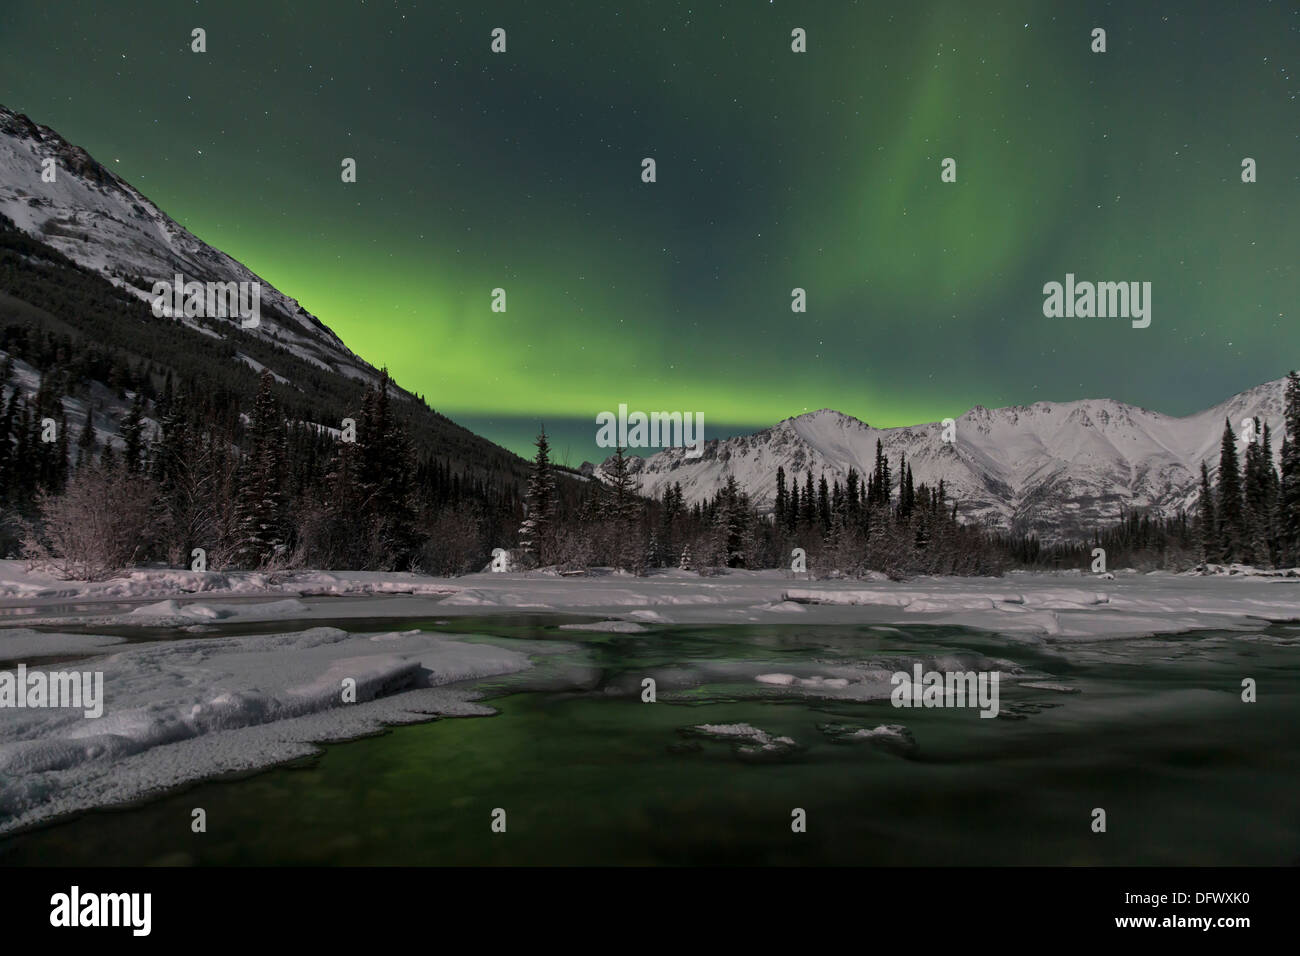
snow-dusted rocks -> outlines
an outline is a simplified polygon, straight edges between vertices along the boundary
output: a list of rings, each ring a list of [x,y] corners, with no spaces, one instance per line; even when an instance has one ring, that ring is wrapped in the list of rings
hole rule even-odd
[[[786,756],[800,749],[797,742],[788,736],[775,736],[745,723],[720,725],[699,725],[684,730],[683,735],[732,743],[735,754],[742,758],[761,758]]]
[[[878,725],[872,728],[849,724],[833,723],[819,725],[819,729],[833,742],[841,744],[868,744],[901,756],[910,756],[916,753],[918,748],[914,735],[907,727],[898,724]]]

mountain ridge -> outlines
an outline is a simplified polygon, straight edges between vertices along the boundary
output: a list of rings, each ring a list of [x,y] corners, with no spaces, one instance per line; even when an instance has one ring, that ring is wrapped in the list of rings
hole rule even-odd
[[[379,372],[346,347],[341,338],[302,306],[227,253],[212,247],[175,221],[136,188],[53,129],[0,105],[0,167],[6,171],[0,182],[0,209],[17,227],[146,302],[153,303],[152,281],[170,281],[178,271],[189,281],[256,281],[262,288],[263,323],[255,332],[310,361],[373,384]],[[42,159],[55,158],[54,182],[44,181]],[[140,279],[149,284],[144,289],[135,283]]]
[[[139,369],[150,369],[158,389],[179,353],[177,330],[185,331],[188,369],[214,379],[214,388],[230,385],[251,399],[258,374],[266,367],[276,378],[286,410],[299,420],[337,430],[344,415],[356,413],[364,387],[378,383],[381,372],[351,351],[327,325],[233,257],[209,245],[171,218],[135,187],[53,129],[0,104],[0,255],[8,263],[10,280],[0,290],[0,327],[31,325],[43,334],[72,334],[120,353]],[[420,448],[484,475],[500,475],[515,483],[526,480],[528,461],[440,414],[416,395],[390,381],[390,394],[398,398]],[[172,280],[179,271],[187,281],[257,282],[261,287],[261,321],[257,328],[242,328],[239,317],[154,317],[152,282]],[[124,415],[125,401],[102,399],[96,427],[112,441],[113,423]],[[47,159],[54,159],[54,182],[43,179]],[[85,411],[71,401],[71,420],[79,423]]]
[[[851,415],[827,408],[792,416],[750,435],[707,440],[700,459],[687,459],[682,448],[666,448],[644,458],[633,456],[630,466],[645,494],[658,496],[678,482],[688,504],[713,496],[732,476],[763,511],[773,507],[777,467],[784,468],[788,481],[806,481],[806,474],[844,482],[851,467],[864,477],[873,470],[877,439],[889,459],[897,494],[899,455],[905,456],[916,482],[937,486],[941,478],[964,519],[1009,532],[1036,532],[1046,540],[1078,538],[1119,519],[1123,511],[1138,508],[1169,516],[1195,507],[1203,461],[1214,478],[1225,418],[1239,435],[1242,419],[1258,417],[1270,430],[1275,461],[1281,453],[1285,378],[1246,389],[1203,411],[1179,417],[1112,399],[1083,399],[991,408],[977,404],[953,420],[955,442],[944,442],[941,421],[877,429]],[[607,474],[610,460],[583,469],[601,478]]]

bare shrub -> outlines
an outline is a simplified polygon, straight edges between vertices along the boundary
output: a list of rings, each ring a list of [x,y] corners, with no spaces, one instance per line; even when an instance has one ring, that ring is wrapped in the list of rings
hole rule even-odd
[[[594,550],[591,536],[585,528],[562,528],[557,530],[554,550],[556,565],[562,571],[574,571],[585,570],[594,564]]]
[[[480,516],[475,509],[460,507],[445,507],[426,525],[427,539],[418,554],[417,560],[421,570],[430,574],[448,576],[465,574],[479,569],[485,561],[486,550]]]
[[[70,479],[63,494],[58,496],[42,493],[37,500],[40,522],[27,528],[22,550],[31,567],[47,570],[65,579],[102,580],[131,567],[144,557],[151,512],[156,491],[153,482],[120,466],[96,466],[81,467]]]

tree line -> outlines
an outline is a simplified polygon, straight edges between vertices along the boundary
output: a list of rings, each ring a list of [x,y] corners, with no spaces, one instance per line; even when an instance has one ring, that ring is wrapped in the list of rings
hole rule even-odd
[[[775,500],[771,513],[762,515],[731,475],[718,493],[687,508],[679,482],[654,499],[642,500],[622,448],[607,462],[605,481],[590,490],[575,513],[565,513],[554,493],[547,437],[541,433],[525,500],[528,517],[519,533],[522,566],[552,565],[576,569],[596,564],[636,571],[668,567],[699,570],[730,568],[790,568],[795,547],[802,550],[810,572],[853,577],[874,571],[896,578],[918,574],[997,574],[1014,567],[1035,570],[1092,569],[1100,547],[1110,568],[1183,571],[1200,565],[1240,563],[1266,568],[1300,566],[1300,378],[1293,370],[1287,379],[1285,422],[1279,467],[1274,467],[1273,434],[1256,419],[1238,436],[1225,421],[1215,481],[1203,463],[1198,508],[1168,516],[1132,511],[1122,513],[1116,523],[1079,540],[1042,543],[1035,534],[1011,535],[964,523],[942,480],[934,487],[916,483],[904,456],[892,467],[878,440],[874,469],[864,477],[851,468],[844,481],[777,471]]]
[[[270,372],[263,372],[249,411],[191,393],[168,378],[154,401],[135,391],[114,440],[99,441],[92,413],[72,440],[56,376],[45,376],[29,401],[14,383],[0,408],[0,501],[9,511],[11,549],[72,576],[94,577],[149,561],[185,568],[201,553],[203,567],[269,570],[312,567],[457,574],[482,569],[498,547],[511,554],[516,569],[551,567],[562,572],[609,566],[640,574],[661,567],[707,572],[739,568],[790,568],[797,552],[817,576],[998,574],[1010,568],[1088,569],[1094,548],[1104,548],[1111,567],[1184,569],[1199,563],[1290,567],[1300,561],[1300,408],[1300,377],[1289,375],[1279,469],[1273,465],[1273,434],[1256,422],[1246,442],[1225,423],[1215,481],[1203,466],[1197,512],[1164,517],[1132,512],[1086,540],[1043,545],[1032,535],[1012,536],[964,523],[944,484],[916,483],[905,457],[892,465],[878,441],[874,468],[863,477],[851,469],[844,481],[777,471],[774,506],[763,514],[731,475],[716,494],[688,505],[679,482],[654,499],[641,495],[629,457],[618,448],[597,480],[578,482],[551,461],[549,439],[542,430],[524,490],[511,481],[495,483],[419,450],[394,407],[394,390],[385,371],[364,393],[348,430],[287,419]],[[14,376],[11,355],[2,368],[5,384]],[[53,420],[53,441],[41,432]]]

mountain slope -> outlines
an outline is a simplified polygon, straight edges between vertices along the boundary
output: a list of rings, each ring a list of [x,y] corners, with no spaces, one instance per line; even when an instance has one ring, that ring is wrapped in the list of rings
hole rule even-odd
[[[1281,451],[1285,379],[1255,387],[1200,413],[1179,419],[1112,400],[1087,400],[992,409],[977,406],[955,420],[955,443],[943,443],[941,423],[879,430],[837,411],[822,410],[791,418],[753,435],[708,442],[702,458],[687,459],[682,448],[670,448],[631,463],[644,493],[658,495],[679,481],[688,502],[714,495],[732,474],[763,509],[773,505],[777,467],[802,486],[807,471],[844,482],[851,467],[863,476],[873,471],[877,439],[889,458],[897,493],[899,455],[905,455],[916,482],[935,486],[942,479],[962,518],[1007,530],[1036,532],[1048,541],[1084,534],[1117,520],[1122,510],[1139,507],[1170,515],[1195,506],[1202,461],[1216,474],[1224,419],[1237,431],[1243,419],[1257,416],[1274,433],[1274,456]]]
[[[205,244],[167,216],[137,190],[54,131],[0,106],[0,327],[21,327],[94,344],[138,369],[145,369],[157,388],[168,371],[181,380],[251,398],[259,371],[270,368],[280,386],[280,398],[289,417],[338,429],[341,418],[357,413],[363,385],[378,381],[378,371],[349,350],[335,334],[291,298],[260,279],[230,256]],[[439,415],[409,392],[392,388],[418,447],[462,469],[511,482],[525,478],[528,464],[519,457]],[[187,281],[258,282],[261,286],[261,324],[255,329],[241,329],[239,318],[158,318],[151,313],[153,281],[171,281],[177,272]],[[55,160],[55,182],[42,180],[44,159]],[[97,422],[99,428],[112,430],[112,420]]]
[[[272,287],[228,255],[205,244],[166,215],[148,199],[82,149],[67,142],[58,133],[0,105],[0,210],[19,228],[150,304],[154,280],[171,281],[178,272],[187,281],[258,282],[262,288],[262,323],[252,334],[280,344],[287,350],[323,368],[373,383],[376,371],[352,353],[333,332],[291,298]],[[43,182],[43,159],[54,158],[55,182]],[[219,322],[237,324],[236,319],[215,319]]]

